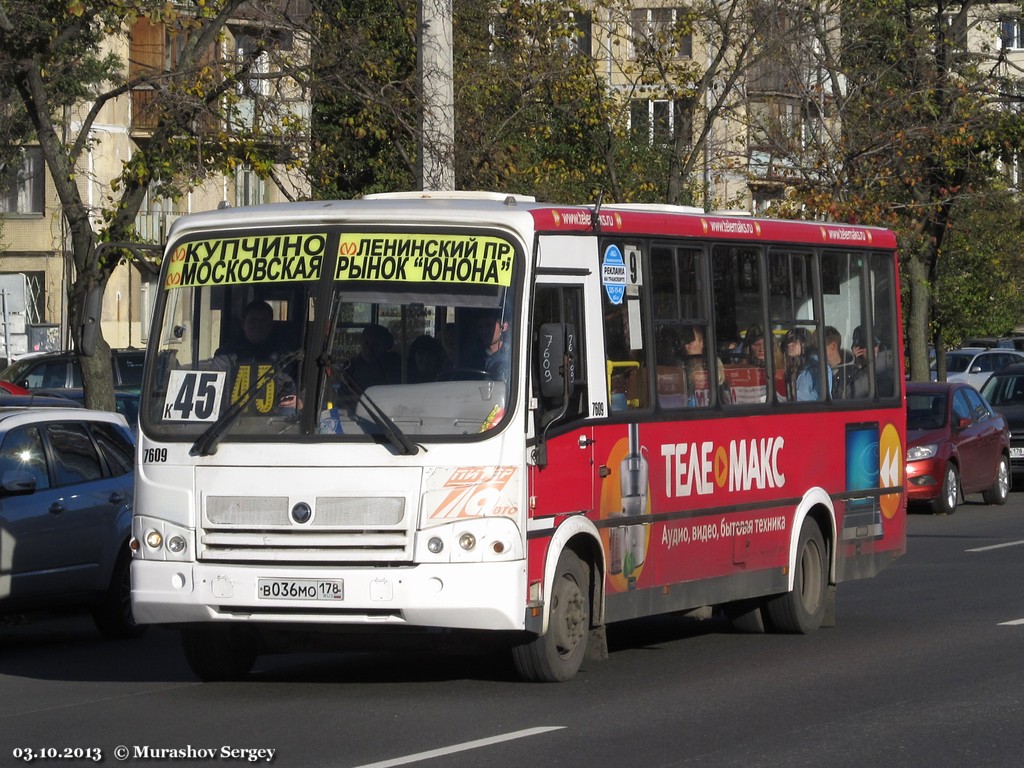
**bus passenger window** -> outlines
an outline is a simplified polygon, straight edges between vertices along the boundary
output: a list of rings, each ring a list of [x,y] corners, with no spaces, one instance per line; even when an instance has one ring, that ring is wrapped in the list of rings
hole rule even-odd
[[[605,301],[605,345],[607,382],[612,412],[647,407],[647,396],[644,372],[646,367],[643,349],[639,307],[639,299],[631,299],[609,307],[607,295]]]
[[[706,406],[710,404],[710,384],[708,356],[705,344],[705,334],[703,325],[685,324],[680,326],[664,325],[660,326],[657,333],[657,368],[656,375],[659,406],[669,409]]]

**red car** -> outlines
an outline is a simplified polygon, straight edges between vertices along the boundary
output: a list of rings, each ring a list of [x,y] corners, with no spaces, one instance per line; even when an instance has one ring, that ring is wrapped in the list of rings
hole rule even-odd
[[[0,397],[2,397],[6,394],[15,395],[26,395],[30,394],[29,390],[26,388],[8,381],[0,380]]]
[[[964,495],[981,492],[987,504],[1005,504],[1010,490],[1009,432],[1006,420],[971,386],[965,383],[907,382],[908,447],[906,457],[908,501],[929,503],[935,513],[952,514]]]

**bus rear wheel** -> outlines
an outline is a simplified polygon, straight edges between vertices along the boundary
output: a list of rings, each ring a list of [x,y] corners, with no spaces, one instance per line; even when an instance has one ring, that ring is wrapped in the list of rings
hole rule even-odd
[[[590,624],[590,570],[572,550],[564,550],[560,556],[550,600],[550,613],[547,632],[522,645],[515,646],[512,650],[516,670],[524,680],[539,682],[559,682],[572,678],[580,668],[585,656]]]
[[[766,616],[775,632],[805,634],[820,627],[825,616],[828,581],[824,539],[818,526],[813,520],[807,519],[803,524],[799,540],[795,565],[794,584],[792,590],[769,599],[765,605]]]
[[[240,680],[250,672],[257,657],[252,640],[238,628],[232,626],[212,625],[193,626],[181,629],[182,645],[187,662],[192,671],[200,680],[207,682]]]

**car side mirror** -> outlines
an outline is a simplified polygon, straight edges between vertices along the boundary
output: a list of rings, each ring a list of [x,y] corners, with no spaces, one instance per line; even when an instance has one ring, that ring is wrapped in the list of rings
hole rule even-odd
[[[961,430],[970,427],[972,422],[970,418],[962,417],[957,418],[957,428]]]
[[[977,365],[971,367],[970,373],[978,373],[982,372],[981,366]]]
[[[36,488],[36,478],[30,473],[23,470],[9,470],[4,472],[0,481],[0,495],[7,496],[27,495],[35,492]]]

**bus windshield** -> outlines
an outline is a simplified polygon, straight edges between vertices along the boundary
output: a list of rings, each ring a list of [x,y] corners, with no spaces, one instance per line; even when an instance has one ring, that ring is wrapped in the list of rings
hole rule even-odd
[[[482,235],[477,240],[497,243],[491,253],[504,246],[509,255],[497,269],[460,270],[468,256],[446,257],[432,272],[412,258],[399,269],[354,267],[355,257],[327,259],[290,271],[291,280],[242,280],[264,272],[234,267],[234,280],[203,279],[198,270],[171,268],[164,281],[167,289],[159,312],[146,418],[152,433],[171,439],[195,441],[194,453],[212,453],[221,440],[299,436],[335,440],[373,440],[391,442],[402,452],[416,452],[408,436],[448,439],[480,434],[498,426],[510,404],[517,321],[513,308],[511,243]],[[357,236],[309,234],[297,248],[335,254]],[[438,240],[455,240],[455,235],[435,235]],[[190,245],[178,245],[176,252],[186,253]],[[321,274],[335,277],[325,286]]]

